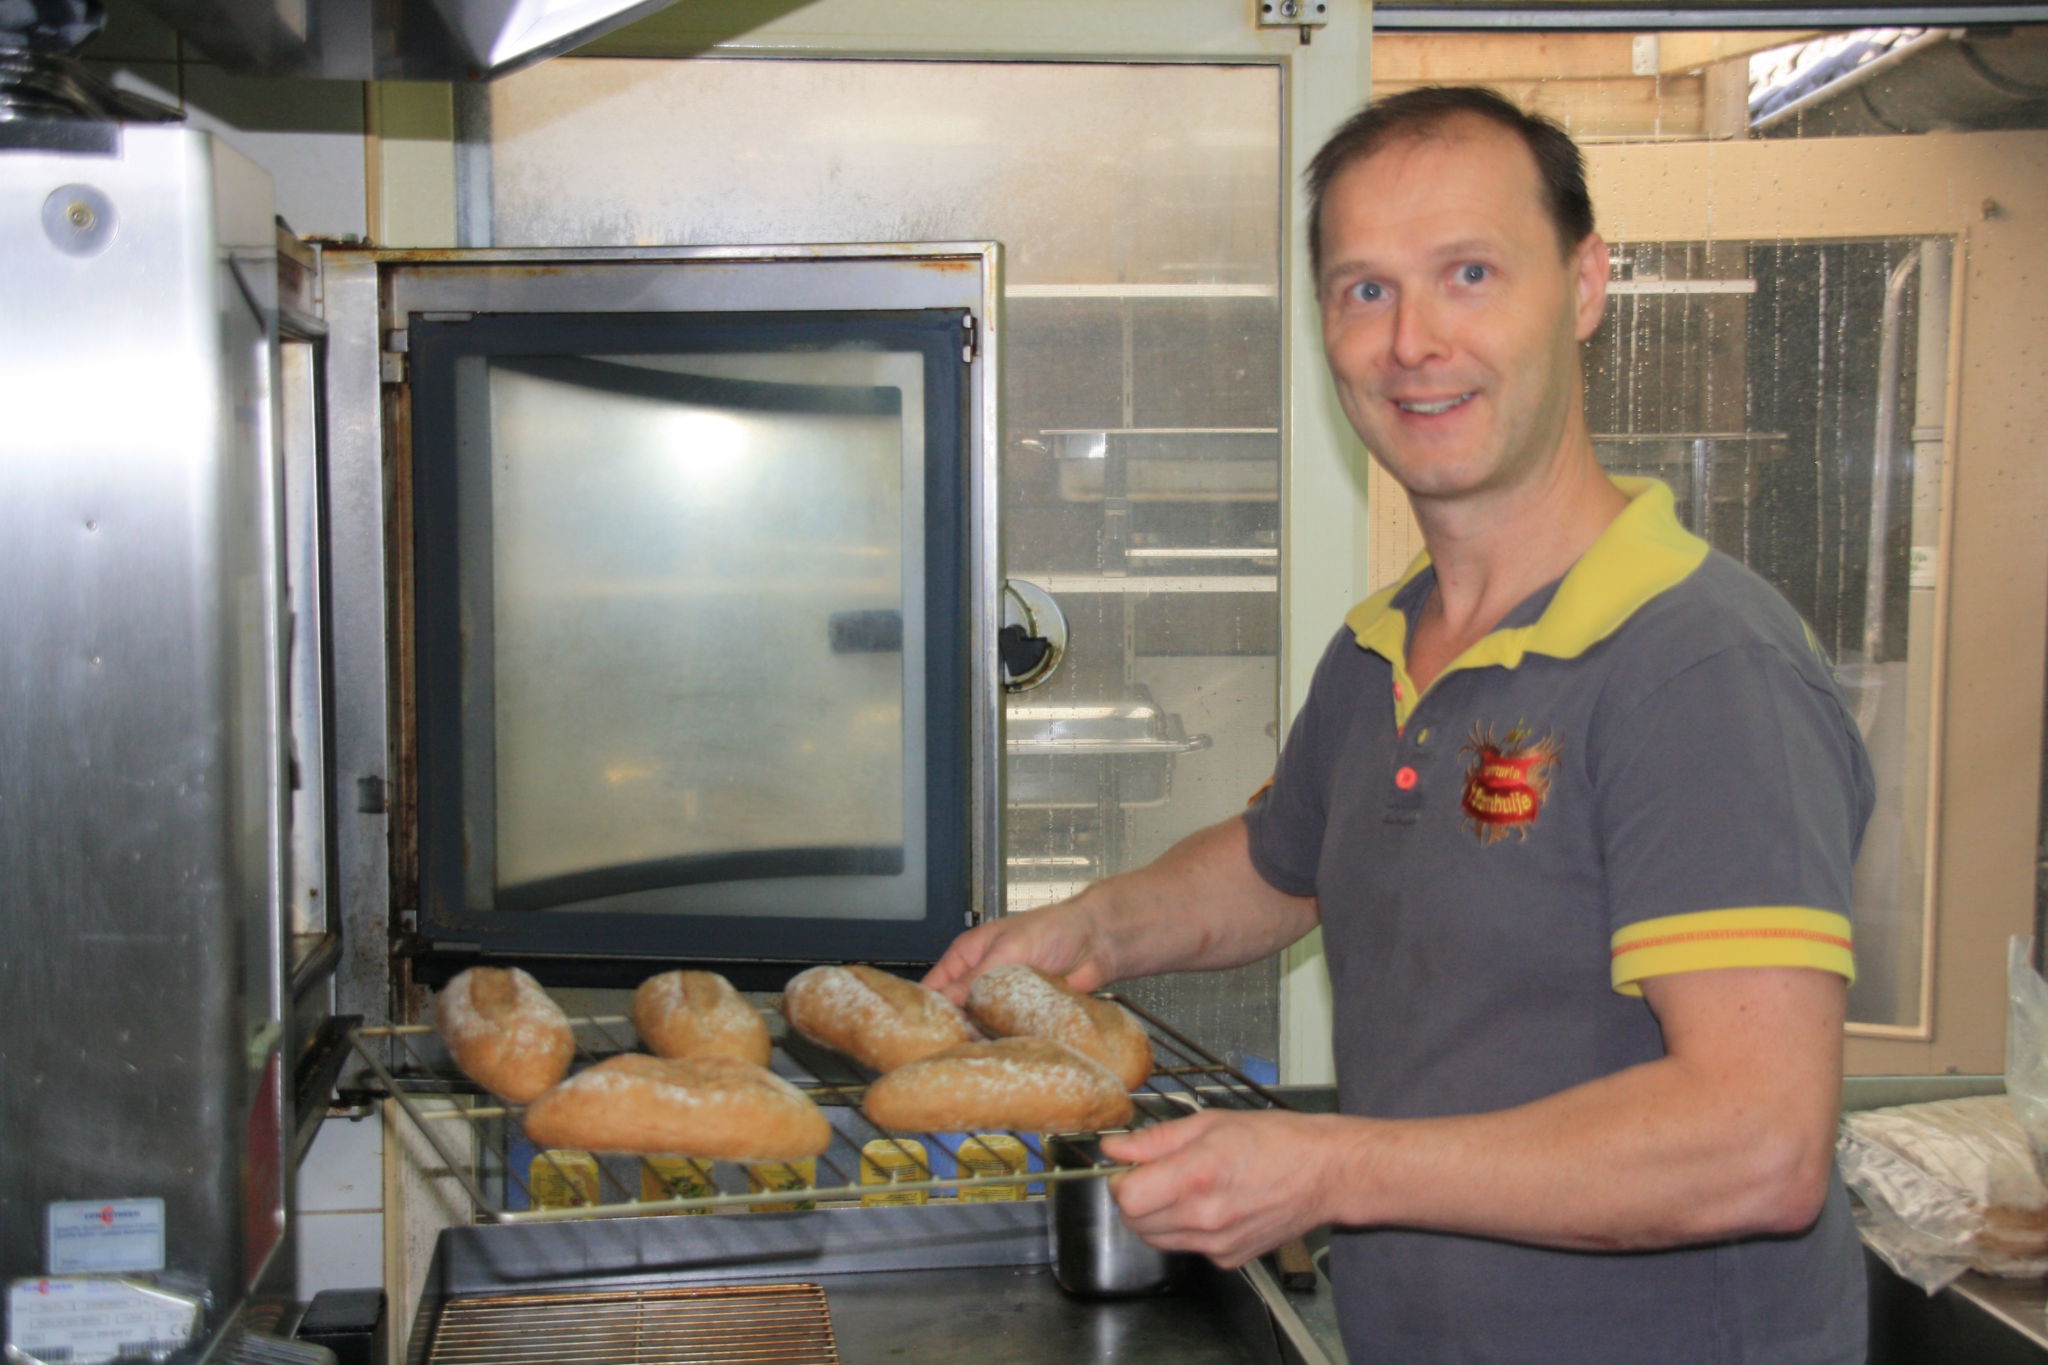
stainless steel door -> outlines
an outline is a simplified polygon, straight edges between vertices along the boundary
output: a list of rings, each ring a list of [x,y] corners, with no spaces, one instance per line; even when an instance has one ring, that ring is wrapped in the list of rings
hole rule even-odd
[[[0,1071],[0,1276],[42,1275],[72,1262],[48,1220],[54,1205],[90,1200],[158,1221],[163,1249],[125,1248],[115,1258],[205,1302],[212,1327],[232,1311],[284,1233],[281,896],[284,850],[279,494],[271,388],[276,344],[275,234],[268,177],[208,136],[173,128],[124,126],[111,157],[0,151],[0,455],[0,793],[0,997],[10,1001]]]

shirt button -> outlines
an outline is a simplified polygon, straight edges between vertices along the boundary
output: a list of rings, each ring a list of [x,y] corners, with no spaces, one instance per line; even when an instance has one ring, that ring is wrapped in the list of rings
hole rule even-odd
[[[1395,785],[1401,790],[1405,791],[1412,790],[1417,784],[1420,776],[1412,766],[1402,766],[1395,775]]]

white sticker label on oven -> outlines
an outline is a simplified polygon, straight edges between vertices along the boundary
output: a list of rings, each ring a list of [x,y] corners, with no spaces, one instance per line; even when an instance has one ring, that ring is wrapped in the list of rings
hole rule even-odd
[[[157,1271],[165,1267],[165,1210],[161,1197],[117,1200],[56,1202],[47,1205],[47,1272],[53,1276]]]
[[[121,1358],[163,1360],[190,1342],[200,1317],[197,1300],[116,1279],[62,1278],[14,1280],[8,1292],[7,1333],[8,1359],[57,1365],[98,1365]]]

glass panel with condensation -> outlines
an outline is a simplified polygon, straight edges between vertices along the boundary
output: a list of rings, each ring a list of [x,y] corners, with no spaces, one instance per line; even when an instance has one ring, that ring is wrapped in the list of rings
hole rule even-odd
[[[1672,487],[1681,521],[1711,544],[1761,573],[1800,611],[1830,659],[1871,754],[1878,795],[1855,874],[1858,978],[1850,994],[1851,1020],[1861,1024],[1916,1028],[1922,1019],[1921,964],[1925,945],[1935,547],[1939,525],[1951,241],[1945,238],[1617,243],[1609,313],[1587,350],[1588,417],[1597,451],[1610,472],[1656,477]]]
[[[814,914],[919,919],[924,906],[924,726],[924,669],[922,356],[848,349],[824,354],[492,358],[488,363],[491,554],[489,708],[465,753],[493,769],[464,784],[476,804],[467,834],[473,850],[490,838],[496,856],[470,859],[470,903],[728,914],[791,913],[791,878],[836,877],[807,902]]]
[[[461,185],[468,245],[733,244],[995,240],[1004,243],[1002,507],[1005,571],[1050,588],[1072,622],[1072,654],[1051,684],[1011,699],[1005,824],[1007,905],[1022,912],[1155,856],[1192,829],[1236,813],[1271,772],[1277,748],[1281,337],[1278,287],[1285,199],[1280,73],[1269,66],[1106,63],[559,59],[459,94],[472,140]],[[1278,965],[1268,961],[1239,971],[1126,983],[1131,995],[1256,1072],[1272,1066],[1278,1050]]]

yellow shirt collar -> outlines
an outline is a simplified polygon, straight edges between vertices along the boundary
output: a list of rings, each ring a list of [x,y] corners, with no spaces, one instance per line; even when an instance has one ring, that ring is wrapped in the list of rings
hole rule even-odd
[[[1710,546],[1677,522],[1672,492],[1662,481],[1616,476],[1613,481],[1631,501],[1565,575],[1553,599],[1537,620],[1526,626],[1496,629],[1465,652],[1451,668],[1487,666],[1517,667],[1526,653],[1573,659],[1618,629],[1641,607],[1691,574],[1704,561]],[[1406,615],[1392,606],[1395,596],[1431,562],[1425,551],[1394,583],[1360,603],[1345,618],[1359,644],[1405,669]]]

